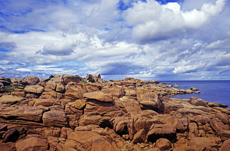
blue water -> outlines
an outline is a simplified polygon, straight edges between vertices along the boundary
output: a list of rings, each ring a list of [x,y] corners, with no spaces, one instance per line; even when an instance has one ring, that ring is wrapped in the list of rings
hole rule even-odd
[[[223,80],[221,81],[159,81],[162,83],[168,83],[174,85],[176,84],[180,87],[177,89],[189,89],[192,87],[198,88],[201,93],[199,94],[191,93],[193,94],[181,94],[173,96],[171,96],[171,98],[188,99],[192,96],[194,96],[203,99],[204,101],[215,102],[228,105],[228,108],[230,108],[230,81]]]

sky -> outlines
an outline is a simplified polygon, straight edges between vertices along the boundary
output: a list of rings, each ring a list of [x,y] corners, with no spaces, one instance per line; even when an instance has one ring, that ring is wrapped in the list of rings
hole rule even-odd
[[[104,80],[115,79],[123,79],[126,77],[131,77],[146,80],[158,80],[162,81],[175,80],[230,80],[230,0],[201,0],[197,1],[191,0],[19,0],[0,0],[0,76],[11,78],[15,77],[22,78],[32,75],[41,78],[47,78],[51,75],[59,75],[66,74],[79,75],[84,77],[89,73],[100,73]]]

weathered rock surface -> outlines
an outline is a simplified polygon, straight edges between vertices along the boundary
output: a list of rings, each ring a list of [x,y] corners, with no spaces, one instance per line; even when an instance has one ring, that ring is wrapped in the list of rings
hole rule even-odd
[[[162,101],[158,94],[155,92],[153,92],[149,90],[142,89],[138,89],[137,92],[137,98],[141,105],[143,106],[140,106],[144,109],[152,109],[159,110],[162,106]]]
[[[151,130],[147,133],[147,137],[149,141],[153,141],[154,142],[159,138],[166,138],[170,140],[173,140],[175,138],[176,132],[176,128],[174,126],[166,124],[153,124],[150,129]]]
[[[195,97],[191,97],[189,101],[192,105],[199,106],[201,106],[208,107],[208,106],[205,101],[204,101],[201,99]]]
[[[38,85],[27,85],[24,89],[25,92],[34,93],[38,93],[39,94],[43,92],[44,90],[44,88],[42,86]]]
[[[0,151],[10,150],[13,151],[24,150],[47,150],[51,151],[86,150],[127,151],[131,150],[144,151],[160,151],[167,150],[184,151],[210,150],[214,151],[221,150],[228,150],[229,146],[230,132],[230,110],[224,105],[216,103],[207,102],[195,97],[188,99],[183,99],[171,98],[163,95],[173,95],[198,92],[195,88],[187,90],[173,88],[173,85],[160,83],[155,81],[147,81],[131,78],[115,81],[116,80],[104,81],[97,79],[92,83],[78,76],[68,75],[56,75],[46,79],[42,79],[32,76],[21,79],[12,78],[11,79],[0,77],[1,90],[0,95]]]
[[[25,106],[21,107],[5,107],[0,110],[0,117],[3,117],[8,119],[12,119],[12,118],[14,119],[27,120],[39,122],[41,119],[42,113],[43,115],[43,110],[39,108],[35,107]]]
[[[5,95],[1,97],[0,98],[0,103],[5,104],[14,104],[18,102],[21,102],[24,98],[23,97],[19,97],[11,95]]]
[[[5,86],[6,86],[11,84],[11,80],[8,78],[7,78],[0,76],[0,83],[1,83]]]
[[[157,140],[156,143],[156,147],[160,149],[162,151],[169,150],[172,146],[172,145],[170,141],[164,138],[161,138]]]
[[[67,126],[67,118],[64,111],[49,111],[44,113],[42,118],[43,122],[46,126],[53,126],[62,127]]]
[[[30,85],[34,85],[38,83],[39,83],[39,78],[35,76],[27,76],[29,77],[25,77],[22,81],[22,82],[27,84]]]
[[[72,149],[79,150],[83,150],[96,151],[100,150],[101,151],[114,151],[119,150],[117,146],[115,144],[108,141],[107,141],[106,137],[104,137],[96,133],[88,131],[77,131],[71,133],[63,147],[63,150],[74,150]]]
[[[46,139],[44,139],[37,137],[30,137],[28,138],[27,138],[23,140],[17,142],[15,146],[16,146],[16,150],[19,151],[27,151],[32,150],[43,151],[47,151],[48,147],[48,143]]]
[[[110,95],[110,94],[98,91],[94,92],[84,93],[84,97],[88,99],[92,99],[104,102],[112,102],[113,100],[112,95]]]
[[[221,145],[220,151],[228,151],[230,148],[230,139],[229,139],[225,141],[224,142],[222,146]]]
[[[72,98],[83,99],[83,94],[87,92],[85,87],[83,86],[85,85],[80,84],[76,84],[69,82],[72,84],[66,85],[65,89],[66,89],[65,95]]]

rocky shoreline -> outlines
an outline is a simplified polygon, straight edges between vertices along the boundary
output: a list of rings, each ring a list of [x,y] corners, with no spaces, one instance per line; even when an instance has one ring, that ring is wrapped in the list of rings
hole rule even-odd
[[[194,97],[187,99],[170,98],[169,96],[173,95],[191,93],[199,93],[198,89],[194,88],[184,90],[175,88],[176,86],[169,85],[153,81],[147,81],[131,78],[116,81],[114,80],[104,81],[99,77],[92,77],[88,76],[84,78],[77,76],[64,74],[62,75],[56,75],[46,79],[40,79],[34,76],[28,76],[23,79],[15,78],[5,78],[0,76],[0,147],[1,151],[26,151],[30,150],[43,151],[49,150],[54,151],[125,151],[162,151],[166,150],[181,151],[227,151],[230,147],[230,109],[224,108],[227,106],[217,103],[207,102],[201,99]]]

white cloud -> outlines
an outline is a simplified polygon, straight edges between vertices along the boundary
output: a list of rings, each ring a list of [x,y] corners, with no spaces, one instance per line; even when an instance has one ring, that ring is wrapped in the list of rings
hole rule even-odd
[[[73,52],[73,48],[76,47],[75,43],[77,43],[73,40],[68,39],[68,40],[61,41],[57,43],[49,43],[45,44],[44,48],[43,49],[42,54],[49,54],[58,56],[61,55],[69,55]]]
[[[11,51],[6,53],[0,51],[1,59],[0,64],[5,71],[0,74],[5,75],[14,75],[20,77],[33,74],[38,76],[45,77],[51,74],[64,74],[62,73],[77,74],[83,76],[90,72],[97,72],[115,77],[123,78],[125,76],[132,76],[138,78],[158,78],[191,79],[210,76],[227,71],[228,67],[223,70],[218,67],[229,64],[229,37],[227,32],[229,27],[228,14],[229,6],[227,7],[224,0],[201,0],[198,2],[187,0],[181,6],[177,3],[169,3],[165,5],[161,5],[157,2],[153,0],[149,0],[146,2],[127,0],[123,1],[126,5],[134,5],[123,12],[117,9],[119,0],[111,1],[107,0],[93,1],[81,1],[67,0],[65,4],[58,2],[49,2],[25,1],[21,4],[17,1],[12,0],[12,5],[5,5],[6,9],[2,9],[4,13],[10,14],[12,12],[18,15],[10,15],[7,21],[0,17],[0,24],[8,28],[0,30],[0,44]],[[13,32],[11,30],[22,30],[21,34]],[[26,11],[22,12],[30,7],[32,11]],[[186,9],[185,5],[191,4]],[[222,14],[223,7],[225,9]]]
[[[33,71],[31,69],[21,68],[15,70],[18,70],[16,71],[28,72]]]
[[[216,41],[215,41],[211,43],[206,46],[207,49],[212,49],[220,47],[222,44],[223,46],[224,41],[222,40],[218,40]]]
[[[209,20],[210,17],[219,14],[223,9],[226,0],[217,0],[215,5],[210,3],[206,3],[202,5],[201,10],[194,9],[190,11],[181,11],[179,3],[169,3],[165,5],[161,5],[154,0],[150,0],[146,2],[148,3],[142,2],[138,2],[131,8],[124,12],[124,17],[126,20],[128,25],[133,26],[133,38],[138,41],[143,42],[156,39],[154,40],[161,39],[167,37],[175,36],[179,33],[183,33],[185,31],[190,28],[195,29],[200,27]]]

